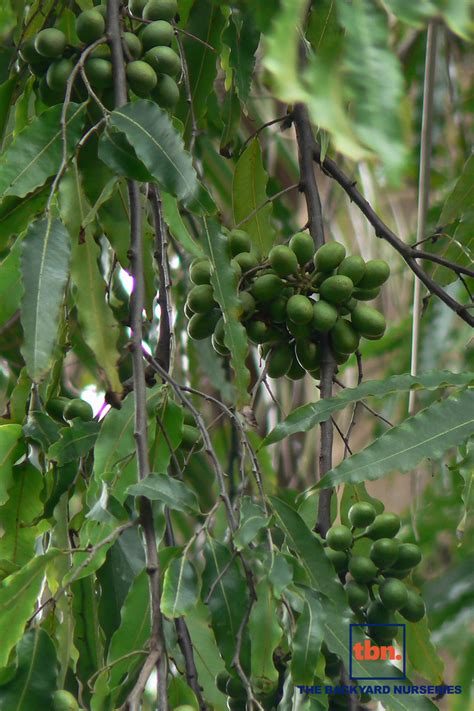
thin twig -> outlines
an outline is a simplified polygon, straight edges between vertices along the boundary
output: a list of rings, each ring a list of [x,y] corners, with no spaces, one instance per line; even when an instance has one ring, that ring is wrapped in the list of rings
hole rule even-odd
[[[287,120],[288,122],[292,121],[292,114],[287,114],[268,121],[261,125],[254,131],[249,135],[240,148],[239,155],[241,155],[250,142],[256,137],[265,129],[273,125]]]
[[[267,205],[273,202],[285,194],[295,189],[300,187],[300,183],[295,183],[285,188],[273,195],[269,197],[248,214],[248,215],[235,225],[235,228],[239,228],[253,218],[260,211]]]
[[[189,144],[189,152],[194,156],[194,151],[196,139],[199,133],[194,107],[190,81],[189,72],[186,55],[181,37],[176,31],[175,35],[181,62],[182,72],[187,101],[189,108],[191,123],[191,136]],[[196,167],[199,177],[201,177],[199,169],[197,165]]]

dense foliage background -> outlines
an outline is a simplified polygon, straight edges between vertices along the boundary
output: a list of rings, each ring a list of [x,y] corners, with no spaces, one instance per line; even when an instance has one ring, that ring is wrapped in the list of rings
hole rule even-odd
[[[140,33],[139,5],[109,0],[104,38],[112,47],[113,90],[92,87],[83,71],[90,49],[77,38],[75,16],[93,6],[92,0],[6,0],[0,9],[0,413],[0,707],[3,711],[49,709],[216,709],[264,709],[376,708],[377,699],[389,709],[469,708],[471,703],[474,557],[471,514],[474,453],[472,312],[474,226],[472,136],[472,4],[466,0],[316,0],[251,1],[179,0],[172,44],[181,62],[178,103],[169,111],[150,96],[127,92],[120,32]],[[307,226],[316,244],[337,239],[349,253],[388,260],[392,274],[375,302],[389,323],[383,340],[362,340],[359,351],[337,366],[321,366],[321,379],[270,379],[242,324],[224,237],[236,225],[247,231],[260,258]],[[377,499],[402,517],[401,540],[418,543],[424,558],[408,584],[423,594],[428,617],[407,625],[408,683],[462,684],[463,694],[441,698],[384,695],[352,700],[300,695],[294,685],[347,682],[349,610],[343,584],[323,552],[325,527],[318,504],[331,488],[313,488],[323,474],[325,487],[336,486],[330,509],[331,521],[345,523],[352,503]],[[212,262],[214,296],[225,316],[226,358],[217,354],[210,341],[189,339],[185,309],[192,258],[205,256]],[[64,31],[72,64],[61,93],[47,90],[41,67],[19,53],[44,27]],[[53,410],[58,398],[81,398],[93,406],[94,419]],[[215,677],[226,669],[245,691],[236,701],[217,688]],[[184,414],[200,429],[198,446],[183,449]],[[423,281],[413,296],[414,268]],[[313,210],[319,192],[323,220]],[[53,694],[68,689],[69,701]]]

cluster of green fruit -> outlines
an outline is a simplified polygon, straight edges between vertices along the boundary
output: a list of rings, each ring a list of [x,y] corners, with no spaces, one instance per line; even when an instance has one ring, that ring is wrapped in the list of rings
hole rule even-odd
[[[104,42],[98,45],[89,53],[84,66],[85,75],[92,88],[109,108],[113,108],[113,77],[110,47],[106,38],[106,4],[101,4],[78,14],[75,27],[80,46],[69,45],[65,33],[57,27],[46,28],[24,42],[20,50],[20,58],[28,64],[31,73],[37,77],[37,91],[42,101],[49,106],[63,102],[68,81],[75,65],[84,49],[103,38]],[[124,31],[122,37],[128,86],[138,97],[150,97],[161,107],[167,109],[173,108],[179,100],[179,88],[175,80],[181,71],[180,57],[171,46],[174,36],[174,29],[171,23],[177,13],[177,0],[150,0],[146,5],[138,0],[130,0],[129,13],[134,14],[140,6],[144,13],[138,32],[132,28],[138,23],[130,18],[130,31]],[[88,96],[81,78],[77,76],[72,93],[73,98],[83,100]]]
[[[265,361],[268,375],[273,378],[285,376],[297,381],[308,372],[316,379],[320,378],[321,340],[327,333],[335,362],[340,364],[346,361],[358,348],[361,337],[374,340],[382,337],[386,327],[384,316],[380,312],[364,303],[375,298],[380,293],[380,286],[389,278],[390,268],[385,260],[375,259],[365,262],[361,256],[346,256],[345,246],[337,242],[327,243],[315,252],[313,241],[307,233],[299,232],[292,237],[288,245],[274,246],[266,261],[261,262],[253,251],[250,236],[243,230],[233,229],[226,237],[229,258],[239,290],[240,318],[245,327],[250,341],[260,346],[260,352]],[[190,279],[194,286],[189,293],[184,311],[189,319],[188,334],[192,339],[202,339],[211,336],[214,350],[225,357],[229,352],[224,342],[224,320],[215,299],[211,283],[212,267],[208,258],[199,258],[190,265]]]
[[[89,403],[79,398],[70,399],[62,396],[51,399],[47,402],[45,408],[47,413],[54,419],[61,421],[70,421],[76,418],[78,418],[84,421],[90,421],[93,417],[93,410]]]
[[[403,582],[420,562],[422,557],[417,544],[402,542],[396,537],[402,523],[396,514],[385,512],[377,515],[374,506],[368,502],[358,502],[351,507],[348,513],[348,518],[352,528],[341,524],[334,525],[327,531],[325,552],[339,574],[344,578],[348,572],[352,578],[345,583],[349,604],[360,623],[384,625],[396,624],[395,611],[410,622],[417,622],[425,616],[425,608],[422,598]],[[396,636],[398,627],[369,627],[370,636],[377,644],[389,644]],[[372,541],[367,555],[354,554],[353,547],[359,545],[366,547]],[[356,535],[356,529],[362,530]]]
[[[239,676],[235,673],[229,674],[226,670],[219,673],[216,677],[215,682],[218,689],[228,697],[227,706],[230,711],[242,711],[246,705],[247,694],[243,683]],[[264,689],[260,689],[254,690],[255,695],[261,706],[265,709],[272,709],[276,707],[279,693],[278,684],[273,685],[269,682]]]

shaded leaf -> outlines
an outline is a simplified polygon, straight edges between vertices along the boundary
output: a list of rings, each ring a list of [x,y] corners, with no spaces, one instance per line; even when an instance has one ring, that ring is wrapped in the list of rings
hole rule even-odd
[[[102,635],[99,623],[98,608],[99,602],[95,587],[95,581],[91,575],[73,583],[70,587],[72,594],[72,611],[74,622],[74,645],[80,653],[75,670],[78,678],[86,687],[86,681],[104,664]],[[86,699],[90,697],[88,689],[84,688],[83,694]]]
[[[21,263],[22,281],[24,291],[21,304],[21,320],[24,336],[22,350],[29,376],[36,382],[40,381],[50,367],[53,352],[57,341],[59,314],[69,273],[70,243],[68,232],[59,220],[41,219],[31,225],[23,241]]]
[[[430,638],[430,632],[426,618],[416,623],[411,623],[400,617],[398,620],[406,624],[406,638],[407,670],[410,675],[416,673],[432,683],[438,685],[443,685],[443,676],[444,664]]]
[[[324,622],[325,614],[320,600],[313,594],[311,590],[299,587],[304,597],[304,609],[298,618],[292,642],[291,674],[294,684],[312,684],[316,666],[324,637]]]
[[[183,556],[171,561],[166,570],[164,577],[161,601],[161,610],[166,617],[175,618],[186,615],[194,606],[199,596],[199,583],[196,571],[192,563]]]
[[[442,225],[448,224],[458,219],[463,215],[472,210],[472,206],[474,194],[474,156],[471,156],[466,162],[460,175],[452,191],[445,201],[439,220]]]
[[[234,542],[238,550],[242,550],[251,541],[255,538],[262,528],[267,527],[270,519],[264,515],[263,509],[252,501],[251,497],[243,497],[240,510],[240,523],[239,527],[234,535]]]
[[[197,244],[191,236],[179,212],[177,201],[173,196],[165,192],[161,194],[164,221],[168,226],[170,232],[174,239],[189,253],[195,256],[203,256],[203,250],[201,245]]]
[[[138,483],[133,485],[128,488],[128,494],[135,496],[144,496],[151,500],[155,500],[160,501],[172,509],[189,513],[197,513],[199,510],[196,496],[192,490],[184,483],[165,474],[150,474],[147,478]]]
[[[217,689],[215,679],[218,673],[225,669],[209,622],[209,615],[207,607],[199,600],[196,606],[187,614],[186,623],[193,643],[194,657],[198,673],[199,684],[203,689],[204,697],[213,707],[217,711],[227,711],[226,697]]]
[[[268,179],[263,163],[261,149],[258,140],[254,139],[242,154],[236,164],[233,183],[233,209],[234,220],[237,225],[267,200],[266,188]],[[269,203],[243,224],[241,228],[250,234],[254,250],[261,256],[267,256],[273,244],[275,239],[275,232],[271,222],[272,204]]]
[[[21,256],[21,239],[17,239],[9,253],[0,264],[0,325],[5,324],[16,312],[20,308],[21,296],[21,272],[20,268]]]
[[[416,466],[424,458],[438,459],[450,448],[467,440],[474,432],[474,390],[466,390],[457,396],[453,395],[440,402],[437,402],[384,433],[381,437],[360,452],[353,455],[324,475],[315,488],[328,488],[344,482],[356,483],[367,480],[375,480],[394,470],[405,472]]]
[[[10,106],[14,91],[18,81],[18,78],[15,74],[0,85],[0,143],[3,142],[4,134],[8,121],[10,110]]]
[[[44,451],[48,450],[49,446],[58,440],[60,427],[57,422],[44,412],[39,410],[34,410],[30,409],[28,413],[27,421],[23,428],[25,437],[35,441],[41,446]]]
[[[0,203],[0,244],[3,248],[12,236],[19,235],[26,229],[31,222],[34,216],[43,211],[47,201],[49,190],[47,186],[46,187],[30,194],[23,198],[11,197],[4,198]]]
[[[62,103],[44,111],[41,115],[33,119],[31,123],[22,131],[18,135],[5,152],[0,162],[0,195],[11,195],[23,197],[43,184],[47,179],[58,171],[63,155],[63,150],[60,120],[62,108]],[[85,104],[80,105],[72,103],[68,106],[67,117],[67,133],[69,154],[73,150],[82,133],[85,111]]]
[[[0,425],[0,470],[1,474],[0,481],[0,504],[4,504],[8,499],[8,490],[12,483],[12,467],[16,460],[25,453],[26,449],[24,442],[21,439],[23,434],[21,425],[17,424],[7,424],[5,425]]]
[[[335,396],[296,408],[285,420],[277,425],[265,438],[262,445],[269,445],[298,432],[307,432],[318,424],[329,419],[333,413],[344,408],[349,404],[371,396],[385,396],[389,394],[403,392],[417,388],[433,389],[450,386],[461,386],[471,384],[474,380],[474,373],[453,373],[446,371],[435,371],[414,376],[407,373],[400,375],[394,375],[383,380],[365,381],[355,388],[346,388]]]
[[[274,688],[275,684],[278,680],[278,672],[273,662],[273,654],[281,639],[283,633],[278,621],[276,602],[272,594],[272,590],[267,578],[263,578],[256,587],[257,599],[252,608],[249,620],[249,630],[251,645],[251,679],[255,687],[262,690]]]
[[[48,451],[48,457],[59,465],[63,465],[87,455],[94,445],[100,429],[99,423],[95,421],[85,422],[77,418],[72,421],[71,426],[62,428],[59,433],[60,439],[51,446]]]
[[[35,520],[43,513],[43,503],[40,498],[44,487],[44,480],[40,471],[30,463],[27,462],[14,468],[12,485],[9,491],[9,499],[0,509],[0,520],[3,531],[0,540],[0,559],[7,560],[20,566],[25,565],[33,558],[35,551],[35,538],[49,525],[42,522],[36,525]]]
[[[230,21],[223,35],[223,42],[229,47],[230,51],[229,64],[233,71],[233,78],[238,95],[242,102],[246,102],[249,96],[250,90],[255,64],[255,54],[259,43],[260,33],[256,28],[251,16],[247,11],[241,14],[233,13],[231,16]]]
[[[105,131],[100,137],[99,142],[98,157],[117,175],[124,176],[142,182],[153,182],[153,178],[147,169],[138,158],[129,142],[124,134],[116,131]]]
[[[156,423],[156,432],[150,453],[150,467],[155,473],[164,474],[167,472],[171,459],[172,454],[177,448],[181,442],[182,437],[183,415],[183,409],[176,402],[167,398],[157,406],[155,411]]]

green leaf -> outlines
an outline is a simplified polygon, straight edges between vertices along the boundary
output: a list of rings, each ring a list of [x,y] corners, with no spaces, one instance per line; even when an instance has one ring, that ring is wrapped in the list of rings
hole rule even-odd
[[[112,171],[118,175],[127,177],[142,182],[153,182],[153,178],[143,164],[137,157],[132,147],[124,134],[114,131],[105,131],[101,136],[99,142],[98,156]]]
[[[272,444],[298,432],[307,432],[320,423],[328,420],[333,413],[344,408],[350,404],[371,396],[384,396],[395,393],[405,392],[414,388],[436,389],[441,387],[470,385],[474,380],[474,373],[452,373],[448,371],[434,371],[414,376],[407,373],[392,376],[383,380],[366,381],[354,388],[346,388],[335,396],[296,408],[285,420],[277,425],[266,437],[262,442],[262,446]]]
[[[251,15],[244,11],[240,14],[236,13],[232,14],[228,25],[223,35],[223,42],[229,47],[230,51],[229,63],[233,71],[233,78],[238,95],[241,101],[245,103],[248,99],[255,65],[255,54],[259,43],[260,33],[256,28]]]
[[[0,706],[3,711],[30,711],[34,709],[53,709],[53,694],[56,689],[58,668],[55,647],[47,632],[39,627],[34,627],[25,634],[19,643],[16,651],[17,659],[17,666],[14,676],[5,684],[0,686]]]
[[[11,197],[4,198],[0,203],[0,244],[2,248],[6,246],[11,237],[16,235],[21,235],[32,221],[35,216],[43,211],[46,204],[49,192],[48,186],[30,194],[23,198]]]
[[[90,694],[86,686],[87,680],[102,667],[104,662],[103,653],[103,636],[100,628],[98,612],[98,598],[95,587],[95,581],[93,577],[89,576],[73,583],[69,588],[72,594],[72,612],[74,623],[74,645],[79,652],[79,656],[75,671],[77,677],[84,686],[84,698],[89,698]]]
[[[474,156],[471,156],[466,162],[460,175],[452,191],[445,201],[439,220],[440,225],[446,225],[460,218],[466,213],[471,212],[474,195]]]
[[[436,6],[428,0],[419,0],[415,3],[407,3],[406,0],[385,0],[386,7],[401,21],[416,27],[423,27],[427,22],[436,12]]]
[[[1,473],[0,482],[0,504],[4,504],[8,499],[8,491],[12,483],[12,467],[16,460],[25,453],[25,444],[21,439],[23,434],[21,425],[17,424],[8,424],[4,425],[0,425],[0,469]]]
[[[31,225],[23,242],[21,263],[22,279],[24,292],[21,304],[21,320],[24,336],[22,352],[29,375],[35,382],[39,382],[49,369],[57,338],[60,310],[68,277],[70,256],[70,239],[67,231],[59,220],[41,219]]]
[[[232,555],[227,547],[208,536],[204,551],[206,565],[203,575],[203,599],[208,599],[208,605],[215,637],[226,666],[230,669],[235,651],[237,634],[248,605],[248,592],[245,580],[242,575],[236,561],[232,561]],[[250,645],[247,631],[244,631],[240,661],[244,668],[248,670],[250,659]]]
[[[241,404],[249,400],[248,389],[250,381],[250,375],[245,363],[247,357],[248,347],[246,332],[242,324],[238,321],[239,307],[234,273],[231,267],[227,253],[225,242],[220,235],[218,226],[214,220],[204,220],[205,234],[205,248],[214,267],[211,281],[214,291],[214,296],[220,307],[223,315],[225,334],[224,342],[231,353],[231,363],[235,376],[235,384]]]
[[[47,179],[58,171],[63,155],[62,135],[60,123],[62,103],[45,111],[37,117],[22,131],[18,135],[5,152],[0,162],[0,195],[11,195],[23,197],[42,185]],[[68,106],[67,117],[68,155],[72,152],[82,133],[85,111],[85,104],[80,105],[72,103]]]
[[[0,325],[5,324],[16,312],[20,308],[21,296],[21,287],[20,289],[21,277],[20,265],[21,257],[21,239],[17,239],[9,253],[0,264]]]
[[[171,195],[163,191],[161,195],[163,211],[163,217],[165,222],[168,226],[170,232],[174,239],[189,253],[195,256],[203,256],[203,251],[201,245],[197,244],[191,236],[179,212],[177,200]]]
[[[161,609],[164,615],[169,618],[174,618],[185,616],[194,606],[199,596],[199,583],[196,571],[192,563],[183,556],[171,561],[166,570],[164,577],[161,601]]]
[[[242,154],[236,164],[233,182],[233,208],[234,220],[237,225],[264,203],[267,198],[266,188],[268,179],[263,163],[261,149],[258,140],[254,139]],[[272,205],[271,202],[261,209],[251,218],[242,224],[242,228],[251,235],[254,250],[261,256],[267,256],[275,240],[275,232],[271,223]]]
[[[394,470],[401,472],[409,471],[425,458],[438,459],[451,447],[456,446],[465,441],[474,433],[474,389],[463,391],[459,396],[452,395],[440,402],[435,403],[386,432],[371,444],[360,452],[355,454],[327,473],[314,488],[329,488],[341,483],[356,483],[367,480],[376,480]]]
[[[0,590],[0,634],[2,641],[0,648],[0,668],[6,666],[10,652],[21,638],[27,621],[32,614],[43,582],[47,563],[60,553],[56,550],[51,550],[44,555],[35,557],[17,572],[5,579]]]
[[[444,664],[430,638],[430,634],[426,617],[417,623],[406,622],[401,616],[399,620],[405,624],[406,636],[407,670],[410,675],[416,673],[433,684],[438,685],[443,685],[443,674]]]
[[[186,621],[193,645],[195,661],[198,673],[199,684],[203,689],[203,694],[206,700],[217,711],[227,711],[226,698],[216,687],[215,678],[219,672],[225,669],[210,626],[208,608],[199,601],[187,616]]]
[[[111,127],[124,133],[128,141],[133,148],[138,158],[147,169],[157,184],[164,190],[182,200],[191,198],[197,190],[197,180],[190,156],[184,149],[182,138],[176,131],[171,123],[167,113],[159,108],[153,101],[140,100],[113,111],[109,119]]]
[[[234,542],[237,550],[241,550],[247,546],[257,535],[261,529],[267,527],[270,519],[264,515],[263,509],[252,501],[251,497],[246,496],[242,499],[240,511],[240,523],[239,527],[234,535]]]
[[[76,459],[86,456],[93,447],[97,438],[100,428],[99,423],[95,421],[85,422],[77,418],[72,421],[71,426],[62,428],[59,433],[60,439],[49,447],[48,454],[48,458],[61,466]]]
[[[59,431],[60,427],[57,422],[44,412],[40,410],[31,409],[28,411],[27,422],[23,427],[23,431],[26,438],[33,440],[39,444],[45,452],[52,444],[59,439]]]
[[[196,496],[192,490],[184,483],[165,474],[150,474],[148,477],[139,483],[131,486],[127,489],[129,495],[136,496],[144,496],[151,500],[156,500],[162,502],[171,509],[188,513],[198,513],[199,509]]]
[[[304,596],[304,605],[303,610],[298,619],[292,641],[291,675],[294,685],[302,684],[311,685],[313,681],[316,666],[324,637],[324,611],[320,601],[309,589],[299,588]]]
[[[276,553],[273,559],[273,563],[269,573],[269,580],[273,587],[275,597],[280,598],[283,591],[290,585],[293,580],[293,569],[287,561],[284,555],[280,553]]]
[[[282,630],[279,624],[276,604],[268,578],[263,578],[256,587],[257,599],[252,608],[249,620],[249,630],[251,645],[251,679],[256,688],[263,691],[272,689],[278,680],[278,672],[273,662],[273,654],[282,637]]]
[[[9,561],[20,566],[26,565],[33,557],[35,552],[35,540],[44,528],[44,522],[35,525],[36,519],[42,514],[44,505],[40,498],[44,487],[44,479],[40,471],[30,463],[27,462],[13,468],[12,486],[9,491],[9,499],[0,509],[0,519],[2,523],[3,533],[0,539],[0,559]]]
[[[179,708],[180,705],[189,705],[193,711],[199,711],[199,706],[195,694],[182,677],[173,677],[168,686],[168,698],[171,708],[174,709]]]
[[[115,392],[121,392],[122,388],[117,367],[119,356],[117,345],[120,328],[106,299],[106,284],[101,274],[98,263],[100,256],[100,249],[94,240],[92,233],[87,230],[81,243],[75,242],[73,246],[73,259],[71,267],[71,277],[76,288],[74,295],[77,308],[79,321],[84,339],[95,355],[99,366],[107,380],[109,388]]]
[[[171,460],[172,452],[177,449],[182,440],[183,410],[177,403],[167,398],[158,405],[155,412],[156,424],[156,433],[150,453],[150,468],[155,472],[159,474],[166,474]]]
[[[0,143],[3,143],[4,134],[8,121],[11,105],[11,101],[18,82],[18,78],[15,74],[0,85]]]

